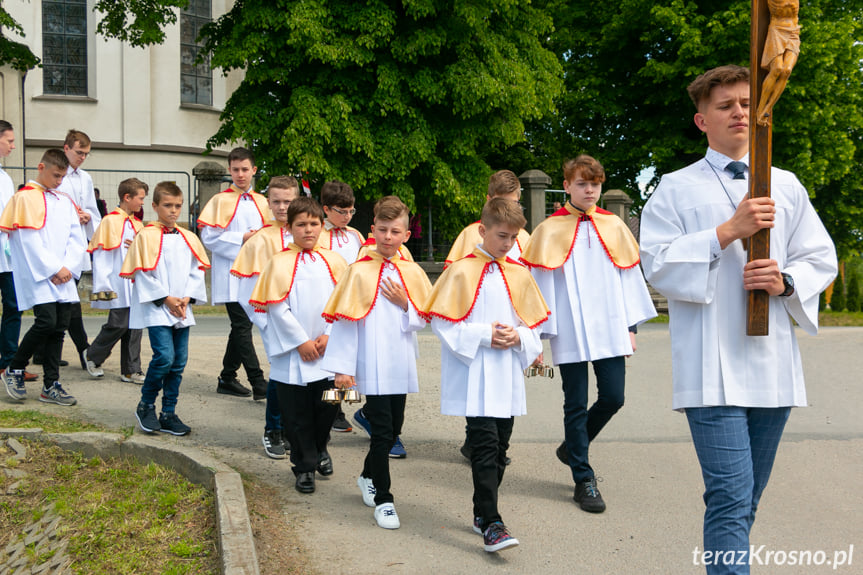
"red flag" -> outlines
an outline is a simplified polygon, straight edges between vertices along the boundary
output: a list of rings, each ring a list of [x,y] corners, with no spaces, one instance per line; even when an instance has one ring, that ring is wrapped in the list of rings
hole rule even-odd
[[[303,179],[302,182],[303,191],[305,195],[310,197],[311,195],[310,185],[309,185],[308,181],[307,181]]]

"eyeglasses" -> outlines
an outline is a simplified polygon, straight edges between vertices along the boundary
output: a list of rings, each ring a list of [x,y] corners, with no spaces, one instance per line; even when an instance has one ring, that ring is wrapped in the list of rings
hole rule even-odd
[[[78,150],[72,150],[78,157],[82,159],[82,160],[87,158],[92,153],[90,152],[85,152]]]
[[[341,216],[352,216],[358,211],[354,208],[349,209],[345,210],[335,207],[330,208]]]

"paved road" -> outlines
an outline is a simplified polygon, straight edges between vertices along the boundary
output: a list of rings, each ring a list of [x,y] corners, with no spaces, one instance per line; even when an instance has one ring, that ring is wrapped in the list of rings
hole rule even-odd
[[[409,458],[392,462],[393,491],[403,528],[389,532],[376,527],[371,510],[363,505],[355,482],[368,441],[362,431],[334,435],[331,446],[336,472],[331,478],[318,481],[318,492],[308,497],[295,492],[288,462],[267,459],[262,452],[263,404],[215,394],[215,382],[226,337],[227,318],[202,316],[192,333],[190,360],[182,387],[178,412],[194,431],[187,438],[164,438],[199,446],[245,472],[285,488],[281,508],[322,573],[490,573],[673,574],[704,573],[693,565],[693,549],[700,545],[702,481],[683,416],[670,410],[671,386],[669,337],[666,325],[648,325],[639,331],[639,350],[628,362],[627,404],[595,442],[590,456],[609,510],[600,516],[584,513],[571,501],[572,487],[569,471],[554,458],[554,449],[562,436],[562,396],[559,377],[528,379],[528,414],[516,421],[511,454],[513,460],[501,488],[499,509],[521,546],[495,555],[483,553],[480,538],[471,531],[471,470],[458,452],[463,435],[464,420],[439,415],[439,346],[428,329],[420,333],[421,394],[409,397],[404,436]],[[863,470],[863,328],[825,328],[817,338],[799,332],[808,385],[810,408],[793,410],[753,532],[753,543],[773,552],[810,551],[815,560],[833,561],[835,553],[855,548],[851,566],[837,566],[838,573],[863,573],[863,499],[858,491]],[[75,365],[65,368],[62,378],[81,404],[71,409],[30,401],[25,405],[60,413],[76,412],[83,418],[115,426],[132,426],[140,388],[116,380],[117,356],[107,360],[105,380],[92,381]],[[786,566],[754,566],[753,574],[812,574],[833,572],[834,565]],[[86,318],[91,338],[98,330],[100,318]],[[74,359],[67,343],[66,360]]]

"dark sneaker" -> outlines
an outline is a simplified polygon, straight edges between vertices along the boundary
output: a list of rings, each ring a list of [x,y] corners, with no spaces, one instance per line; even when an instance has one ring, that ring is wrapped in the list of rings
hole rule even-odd
[[[355,412],[353,416],[354,421],[365,431],[367,435],[371,436],[371,428],[370,423],[364,414],[362,408],[361,408]]]
[[[139,403],[136,409],[135,416],[142,430],[148,433],[152,433],[160,430],[161,426],[157,417],[155,407],[154,405],[148,405],[143,403]]]
[[[282,437],[282,442],[287,456],[291,453],[291,445],[286,431],[283,429],[282,431],[281,429]]]
[[[297,474],[295,485],[295,489],[300,493],[309,494],[315,492],[315,476],[314,472],[302,472]]]
[[[389,452],[389,458],[400,459],[406,458],[406,450],[400,438],[401,437],[397,437],[395,442],[393,446]]]
[[[487,552],[494,552],[511,547],[519,545],[518,540],[511,536],[505,526],[502,522],[497,521],[490,524],[485,530],[483,534],[484,544],[484,550]]]
[[[77,402],[76,398],[66,393],[63,389],[60,383],[55,381],[49,389],[43,389],[38,400],[48,403],[52,403],[64,406],[74,406]]]
[[[241,384],[235,377],[230,380],[225,380],[218,378],[217,393],[231,395],[241,397],[247,397],[252,395],[252,391]]]
[[[191,432],[191,428],[182,422],[175,413],[166,413],[162,412],[159,417],[160,431],[164,433],[167,433],[178,436],[183,436],[188,434]]]
[[[323,476],[328,476],[332,475],[334,471],[333,467],[333,463],[331,457],[327,451],[322,451],[319,456],[319,461],[317,465],[317,471]]]
[[[87,349],[84,349],[80,354],[84,369],[88,372],[90,376],[95,378],[99,378],[104,376],[104,370],[94,362],[87,357]]]
[[[282,430],[273,430],[267,431],[265,430],[262,440],[265,450],[267,456],[274,459],[286,459],[286,452],[282,438]]]
[[[263,382],[259,384],[252,384],[253,400],[256,401],[261,401],[266,400],[267,394],[267,382]]]
[[[569,467],[569,463],[568,456],[566,449],[566,444],[564,440],[557,448],[555,452],[558,460],[563,464]]]
[[[483,535],[484,534],[484,530],[482,527],[482,522],[480,517],[474,517],[472,528],[475,533],[479,535]]]
[[[595,476],[589,480],[582,482],[577,482],[575,488],[573,498],[575,502],[579,504],[582,510],[593,513],[601,513],[606,509],[606,505],[597,487],[597,481]]]
[[[15,370],[5,369],[0,376],[8,394],[12,398],[19,401],[26,399],[26,390],[24,380],[24,370]]]
[[[342,432],[348,432],[352,431],[352,427],[346,418],[343,412],[340,412],[337,416],[333,423],[332,427],[333,431]]]

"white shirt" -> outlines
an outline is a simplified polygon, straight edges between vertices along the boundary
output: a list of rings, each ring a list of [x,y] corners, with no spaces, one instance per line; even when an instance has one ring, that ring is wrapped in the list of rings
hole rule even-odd
[[[647,280],[669,300],[674,393],[672,408],[726,405],[753,407],[806,406],[806,397],[801,360],[792,319],[809,334],[817,333],[819,294],[830,284],[838,270],[834,245],[810,202],[806,191],[793,173],[773,167],[771,173],[771,193],[776,205],[775,227],[770,231],[770,258],[778,262],[780,270],[793,276],[796,291],[789,297],[769,297],[769,336],[746,336],[747,292],[742,286],[742,269],[748,259],[740,241],[734,241],[715,258],[711,248],[717,242],[716,227],[730,218],[746,191],[745,181],[733,181],[723,167],[731,160],[710,149],[706,158],[664,177],[643,210],[641,225],[641,255]]]
[[[470,313],[463,321],[453,322],[435,317],[431,321],[432,329],[441,341],[441,411],[444,415],[505,418],[526,414],[525,385],[523,371],[543,352],[539,332],[524,325],[517,316],[510,300],[499,266],[491,264],[486,273]],[[492,324],[497,322],[516,327],[521,343],[519,347],[504,350],[491,348]]]
[[[132,287],[133,283],[119,276],[123,262],[128,251],[126,240],[134,240],[136,233],[131,223],[127,218],[124,223],[120,246],[111,250],[97,249],[92,252],[92,293],[96,293],[112,291],[117,294],[117,298],[108,301],[96,300],[91,302],[91,307],[98,309],[118,309],[130,307]]]
[[[71,281],[58,285],[51,283],[50,278],[65,266],[76,280],[80,277],[84,260],[89,261],[85,248],[85,242],[77,213],[71,200],[64,194],[46,191],[46,224],[40,229],[18,229],[10,234],[11,259],[14,271],[13,276],[19,310],[24,311],[38,304],[57,302],[69,303],[80,301],[75,281]]]
[[[418,392],[418,380],[416,366],[418,351],[415,331],[422,329],[427,323],[419,315],[409,299],[407,312],[388,300],[379,292],[373,308],[364,319],[357,321],[338,320],[333,324],[327,348],[321,367],[329,372],[355,376],[359,393],[366,395],[384,395],[414,393]],[[403,286],[399,274],[392,265],[385,265],[378,284],[387,278]]]
[[[3,211],[15,192],[15,186],[10,176],[0,166],[0,214]],[[0,231],[0,273],[12,272],[11,251],[9,244],[9,238],[7,233]]]
[[[254,307],[250,305],[249,300],[260,275],[260,271],[249,277],[238,277],[238,302],[244,310],[252,322],[258,326],[259,330],[263,330],[267,323],[267,314],[256,312]],[[282,228],[282,246],[288,246],[293,240],[291,233],[286,228]]]
[[[89,222],[81,226],[86,244],[92,237],[101,222],[101,216],[96,203],[94,187],[91,176],[81,168],[75,170],[69,166],[61,184],[57,189],[69,195],[78,207],[88,213],[91,218]],[[83,270],[88,272],[91,268],[89,256],[84,263]]]
[[[191,304],[187,307],[185,320],[172,315],[165,304],[157,306],[152,302],[168,296],[193,298],[196,304],[205,303],[207,299],[204,271],[199,268],[200,264],[188,246],[180,233],[163,234],[160,258],[154,270],[148,271],[137,271],[134,276],[130,310],[130,329],[141,329],[153,326],[168,326],[180,328],[196,325]]]
[[[331,246],[325,246],[343,257],[348,264],[354,263],[357,259],[359,251],[362,247],[362,243],[357,235],[353,232],[345,229],[332,233]],[[334,225],[325,219],[324,225],[325,229],[330,231],[334,229]]]
[[[326,322],[321,315],[327,301],[335,286],[328,268],[321,255],[299,254],[290,294],[285,301],[268,305],[266,314],[257,313],[267,317],[266,326],[261,331],[271,366],[270,378],[281,383],[304,386],[311,382],[334,377],[332,373],[322,370],[320,366],[322,358],[309,362],[302,361],[297,346],[330,332],[331,325]]]
[[[252,230],[259,230],[265,223],[251,195],[242,195],[239,201],[234,216],[226,228],[207,226],[201,228],[200,238],[205,247],[212,252],[211,285],[213,304],[240,301],[239,284],[239,278],[230,273],[231,267],[243,244],[243,235]]]

